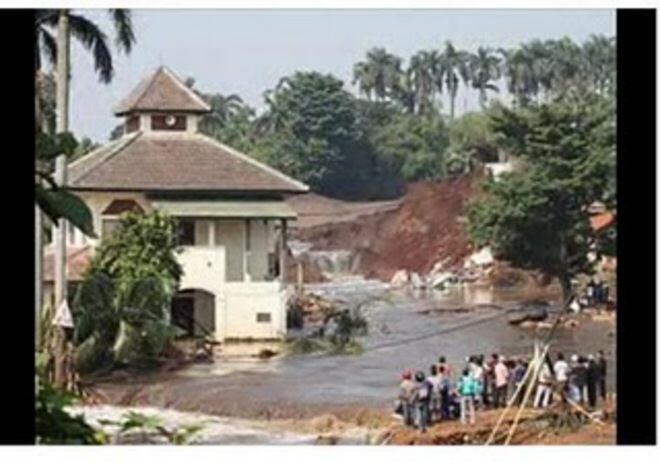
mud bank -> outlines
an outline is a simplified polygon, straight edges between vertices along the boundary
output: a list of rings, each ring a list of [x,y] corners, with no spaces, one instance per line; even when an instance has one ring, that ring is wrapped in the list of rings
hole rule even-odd
[[[386,209],[377,209],[352,218],[340,218],[340,222],[330,221],[299,228],[295,235],[298,240],[312,243],[317,250],[347,250],[359,257],[359,271],[366,277],[389,281],[397,270],[404,269],[426,274],[435,263],[442,260],[450,267],[462,264],[463,260],[471,251],[467,236],[461,223],[464,207],[473,192],[473,184],[477,182],[477,177],[472,176],[439,182],[419,182],[408,185],[406,195],[397,204],[393,204]]]
[[[398,445],[484,445],[491,433],[493,428],[501,414],[503,410],[478,411],[476,425],[465,425],[457,421],[446,421],[432,425],[424,434],[418,430],[400,425],[386,431],[382,434],[387,444]],[[511,440],[510,445],[537,445],[552,444],[575,445],[614,445],[616,441],[616,423],[610,420],[600,423],[589,422],[573,430],[556,430],[534,421],[544,414],[543,410],[527,409],[521,414],[519,426],[516,430]],[[509,415],[500,428],[494,444],[502,444],[512,422],[513,415]],[[607,411],[611,412],[614,408],[608,403]]]

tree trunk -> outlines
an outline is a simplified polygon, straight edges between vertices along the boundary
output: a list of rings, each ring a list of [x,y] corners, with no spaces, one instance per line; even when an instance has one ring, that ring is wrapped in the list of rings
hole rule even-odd
[[[563,274],[558,277],[562,292],[562,301],[565,310],[571,302],[572,294],[572,289],[570,277],[566,274]]]
[[[57,40],[58,53],[57,58],[56,122],[56,133],[68,132],[69,82],[69,71],[70,35],[68,9],[59,10]],[[55,232],[54,245],[55,266],[54,275],[55,309],[56,311],[67,298],[66,267],[66,235],[67,223],[65,219],[60,219]],[[66,371],[66,339],[63,329],[58,327],[56,330],[58,334],[55,361],[55,385],[63,389],[67,381]],[[66,156],[62,154],[56,158],[55,180],[59,186],[66,186],[67,177]]]
[[[43,280],[42,270],[43,262],[43,246],[42,217],[38,205],[35,205],[35,303],[35,349],[39,349],[40,333],[40,318],[43,300],[42,290]],[[40,75],[41,71],[37,69],[35,72],[35,134],[38,133],[42,126],[42,116],[40,104]]]
[[[450,119],[454,121],[455,110],[455,106],[456,92],[457,91],[453,90],[450,93]]]

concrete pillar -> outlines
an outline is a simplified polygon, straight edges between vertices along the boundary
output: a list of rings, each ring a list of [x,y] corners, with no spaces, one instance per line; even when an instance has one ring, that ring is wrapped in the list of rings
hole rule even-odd
[[[209,246],[215,247],[216,243],[216,221],[217,220],[213,219],[209,221]]]
[[[250,238],[251,230],[250,232],[251,220],[246,218],[244,228],[244,237],[243,260],[243,267],[244,281],[249,282],[251,281],[251,277],[249,272],[250,250],[251,249]]]
[[[225,304],[220,293],[214,293],[214,299],[215,327],[214,332],[215,336],[215,339],[220,342],[224,342],[226,331],[226,321]]]
[[[282,288],[286,288],[286,274],[287,260],[286,262],[287,254],[287,224],[286,219],[281,219],[280,245],[280,255],[279,259],[280,265],[280,280]]]

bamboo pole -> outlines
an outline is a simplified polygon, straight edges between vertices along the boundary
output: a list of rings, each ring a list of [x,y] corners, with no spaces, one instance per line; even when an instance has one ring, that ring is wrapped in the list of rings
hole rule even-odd
[[[533,367],[532,363],[530,363],[521,381],[516,389],[514,393],[509,399],[505,408],[502,413],[499,417],[485,444],[486,445],[490,445],[493,441],[498,430],[504,420],[510,409],[513,405],[519,394],[527,382],[527,380],[531,374]],[[538,344],[539,343],[535,342],[534,349],[534,355],[531,362],[535,361],[538,355]]]
[[[508,446],[516,429],[525,406],[534,388],[535,383],[542,367],[545,362],[545,356],[549,348],[549,344],[546,344],[539,358],[535,362],[535,366],[532,378],[528,386],[525,394],[509,432],[504,444]]]

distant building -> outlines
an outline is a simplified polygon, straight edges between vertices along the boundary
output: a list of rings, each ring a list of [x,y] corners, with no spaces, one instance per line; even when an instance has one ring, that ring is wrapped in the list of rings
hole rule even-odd
[[[115,109],[115,115],[124,118],[125,135],[69,164],[69,186],[87,203],[93,214],[94,228],[101,239],[91,239],[72,227],[69,232],[67,271],[69,281],[78,282],[96,246],[117,228],[121,215],[130,210],[149,211],[158,208],[179,220],[178,240],[182,247],[179,260],[183,268],[182,287],[171,303],[171,320],[177,325],[192,334],[212,333],[219,342],[231,338],[280,339],[286,332],[286,290],[284,278],[288,222],[297,216],[284,200],[284,196],[309,191],[307,186],[250,157],[199,133],[197,129],[200,117],[211,110],[209,106],[192,91],[169,69],[161,67],[141,82]],[[44,265],[46,293],[52,293],[53,251],[51,246],[46,249]]]

